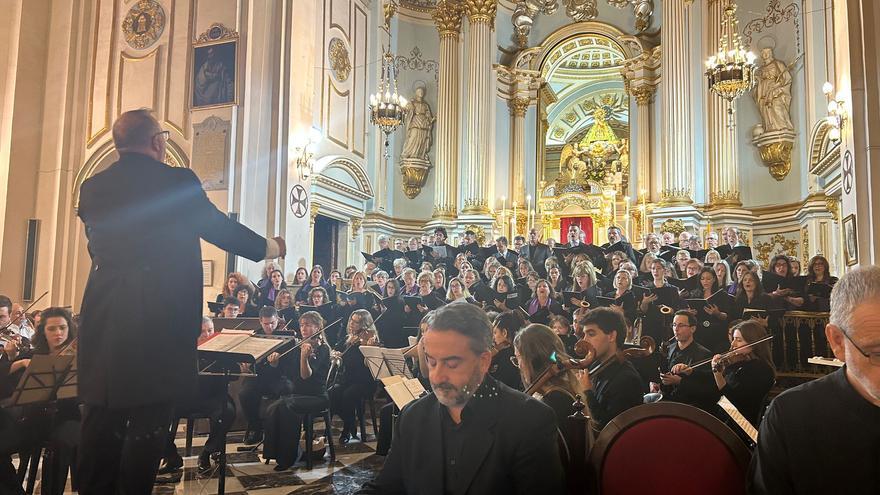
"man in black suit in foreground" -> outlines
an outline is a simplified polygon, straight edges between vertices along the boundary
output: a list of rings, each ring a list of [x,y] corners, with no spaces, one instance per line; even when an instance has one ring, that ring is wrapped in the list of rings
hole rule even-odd
[[[358,494],[440,493],[453,494],[471,494],[508,493],[513,494],[564,493],[565,483],[558,445],[556,423],[552,409],[537,400],[497,382],[487,374],[491,361],[491,325],[485,313],[474,305],[456,302],[436,310],[420,343],[426,359],[433,392],[407,405],[400,413],[389,455],[377,477],[364,485]]]
[[[266,239],[224,215],[208,199],[197,176],[189,169],[171,167],[163,163],[168,136],[148,110],[136,110],[123,113],[113,125],[113,140],[120,157],[112,166],[82,183],[78,213],[85,226],[92,266],[81,307],[78,347],[79,397],[85,405],[79,454],[80,494],[151,494],[175,403],[197,392],[197,349],[203,303],[201,252],[200,239],[255,261],[285,256],[286,247],[282,238]]]

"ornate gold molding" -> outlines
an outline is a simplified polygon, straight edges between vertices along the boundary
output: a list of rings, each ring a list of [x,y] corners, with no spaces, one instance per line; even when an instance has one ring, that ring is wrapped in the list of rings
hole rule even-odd
[[[827,210],[831,213],[833,217],[835,222],[840,222],[840,208],[839,210],[840,203],[839,198],[834,196],[826,196],[825,201]]]
[[[419,195],[423,186],[425,185],[431,166],[427,160],[409,159],[404,159],[400,167],[403,177],[402,183],[405,195],[410,199],[413,199]]]
[[[351,238],[354,239],[358,236],[359,231],[360,231],[363,220],[363,218],[353,217],[350,221],[350,228]]]
[[[710,194],[710,202],[709,204],[710,208],[717,208],[729,206],[742,206],[740,191],[715,191]]]
[[[316,203],[312,202],[309,207],[310,223],[310,227],[313,228],[320,210],[320,205]]]
[[[652,102],[656,93],[656,85],[644,84],[642,85],[629,87],[628,93],[635,98],[638,105],[648,105]]]
[[[690,196],[691,192],[689,188],[683,188],[679,189],[671,188],[661,190],[660,199],[661,206],[687,205],[694,203]]]
[[[440,0],[432,13],[432,17],[438,30],[440,38],[449,37],[458,38],[461,31],[463,7],[459,0]]]
[[[509,101],[508,105],[511,113],[515,117],[524,117],[530,104],[531,98],[519,96],[521,97],[516,97]]]
[[[330,67],[335,77],[341,82],[345,82],[348,78],[352,68],[349,56],[349,53],[344,41],[338,37],[334,37],[328,44],[328,57],[330,61]]]
[[[758,252],[756,259],[761,262],[763,267],[767,270],[771,254],[784,254],[790,256],[797,256],[798,239],[789,239],[780,234],[776,234],[767,242],[756,242],[755,247]],[[774,249],[778,245],[781,249]]]
[[[434,205],[432,212],[432,218],[438,220],[454,220],[457,215],[457,210],[455,204],[446,204],[444,205]]]
[[[494,21],[497,10],[497,0],[465,0],[466,10],[469,21],[473,24],[480,23],[490,24],[490,28],[494,28]]]
[[[791,154],[796,134],[788,131],[776,131],[772,132],[767,132],[755,135],[752,141],[759,149],[760,155],[764,164],[768,166],[771,176],[778,181],[782,181],[789,173],[791,169]]]
[[[464,207],[461,213],[470,214],[488,214],[489,210],[487,202],[485,199],[474,198],[470,199],[464,201]]]
[[[805,270],[809,262],[809,231],[807,226],[803,226],[801,230],[802,250],[801,256],[802,262],[802,272]],[[794,275],[801,275],[798,273]]]
[[[220,42],[224,40],[239,39],[239,34],[235,30],[231,29],[220,23],[214,23],[205,31],[198,36],[194,42],[196,44]]]
[[[139,0],[128,12],[122,22],[122,28],[126,41],[131,48],[142,50],[151,47],[161,36],[164,30],[166,18],[164,10],[161,5],[154,0]]]
[[[659,232],[670,232],[678,236],[682,232],[686,230],[682,220],[678,219],[675,220],[671,219],[666,219],[660,227]]]
[[[474,224],[469,224],[464,226],[464,232],[469,230],[474,232],[477,241],[480,245],[484,245],[486,241],[486,234],[485,229],[481,226]]]

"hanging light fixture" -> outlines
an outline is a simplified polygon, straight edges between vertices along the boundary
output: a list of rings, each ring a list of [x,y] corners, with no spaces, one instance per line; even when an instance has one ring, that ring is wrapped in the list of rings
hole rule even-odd
[[[756,59],[754,53],[743,48],[737,29],[738,23],[735,14],[737,6],[734,2],[730,0],[725,8],[718,51],[715,55],[710,56],[706,63],[707,69],[705,73],[710,91],[731,103],[727,111],[728,115],[728,126],[732,127],[734,123],[733,115],[734,111],[732,104],[734,100],[752,88],[755,83]]]
[[[371,123],[379,127],[385,135],[385,158],[389,157],[389,136],[401,125],[408,101],[397,92],[397,68],[393,57],[389,49],[384,52],[382,60],[382,70],[377,93],[370,95],[370,117]]]

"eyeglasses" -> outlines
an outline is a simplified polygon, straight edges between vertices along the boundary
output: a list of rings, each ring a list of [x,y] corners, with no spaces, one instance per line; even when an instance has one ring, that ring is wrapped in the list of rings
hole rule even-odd
[[[689,327],[694,326],[686,323],[681,323],[679,324],[672,324],[672,328],[685,328]]]
[[[856,343],[848,334],[848,333],[841,328],[840,330],[847,339],[858,351],[861,354],[869,360],[870,364],[876,366],[880,366],[880,352],[869,353],[865,351],[860,347]]]
[[[510,361],[515,367],[520,368],[520,363],[517,357],[518,356],[513,355],[509,357]]]
[[[170,131],[166,130],[164,130],[154,134],[154,137],[159,136],[160,136],[166,141],[170,139]]]

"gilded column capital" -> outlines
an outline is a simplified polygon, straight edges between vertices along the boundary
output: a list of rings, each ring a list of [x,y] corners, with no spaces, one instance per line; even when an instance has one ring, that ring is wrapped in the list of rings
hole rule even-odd
[[[630,86],[629,90],[629,94],[635,98],[638,105],[647,105],[652,102],[656,91],[656,86],[649,84],[643,84],[636,86]]]
[[[497,0],[465,0],[466,12],[469,20],[472,24],[479,23],[483,23],[493,25],[497,9]]]
[[[530,98],[521,96],[520,97],[516,97],[509,101],[508,105],[510,110],[511,114],[516,117],[524,117],[531,102]]]
[[[734,207],[738,207],[742,205],[739,191],[732,190],[728,191],[715,191],[710,194],[710,208]]]
[[[448,37],[452,37],[456,38],[460,35],[462,21],[463,7],[459,1],[455,0],[438,0],[435,10],[431,13],[441,38]]]

